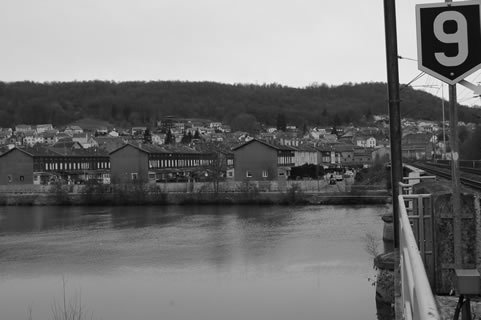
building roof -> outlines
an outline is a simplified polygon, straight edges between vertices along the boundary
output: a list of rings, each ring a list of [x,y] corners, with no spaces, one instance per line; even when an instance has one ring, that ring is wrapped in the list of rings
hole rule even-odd
[[[232,147],[232,151],[235,151],[248,145],[254,142],[258,142],[270,148],[272,148],[279,151],[280,150],[287,151],[285,150],[292,151],[296,150],[295,148],[288,146],[280,145],[276,145],[254,138],[244,143],[234,147],[233,149]]]
[[[32,157],[34,155],[30,153],[25,150],[20,148],[15,147],[5,152],[0,154],[0,157],[2,157],[14,151],[15,150],[17,150],[27,155]]]
[[[111,151],[110,154],[112,154],[128,146],[134,147],[140,151],[150,154],[156,154],[177,153],[186,154],[201,153],[198,151],[193,149],[186,146],[180,145],[162,145],[162,146],[150,144],[143,144],[139,143],[139,144],[128,143],[116,149]]]
[[[32,127],[31,125],[21,124],[17,125],[14,127],[17,129],[31,129]]]
[[[117,149],[125,144],[124,139],[119,137],[105,136],[99,136],[94,138],[100,148],[108,152],[110,152]]]
[[[80,130],[84,131],[83,130],[80,126],[74,125],[71,125],[67,126],[65,130]]]
[[[337,144],[333,145],[332,144],[332,148],[337,152],[353,152],[354,150],[354,145],[346,144]]]

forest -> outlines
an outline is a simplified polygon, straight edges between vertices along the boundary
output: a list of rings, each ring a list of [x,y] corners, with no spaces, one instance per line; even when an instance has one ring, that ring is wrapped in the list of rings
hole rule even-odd
[[[61,82],[39,83],[27,81],[23,82],[0,82],[0,127],[11,127],[17,124],[29,124],[50,123],[57,127],[61,127],[76,120],[87,117],[103,120],[120,127],[127,127],[135,125],[153,125],[164,116],[209,119],[231,125],[235,129],[241,123],[261,123],[275,127],[278,114],[283,114],[288,125],[305,126],[325,126],[354,124],[360,125],[370,120],[373,114],[388,114],[387,88],[386,83],[349,83],[337,86],[322,84],[299,88],[286,87],[275,83],[259,85],[249,84],[226,84],[209,82],[155,81],[113,82],[103,81]],[[430,120],[442,120],[442,115],[440,98],[419,90],[406,86],[401,86],[401,117]],[[468,122],[479,121],[479,109],[459,105],[458,120]]]

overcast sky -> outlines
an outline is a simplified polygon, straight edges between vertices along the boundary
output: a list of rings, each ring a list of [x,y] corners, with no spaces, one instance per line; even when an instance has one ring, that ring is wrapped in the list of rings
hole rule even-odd
[[[385,51],[383,0],[347,0],[343,1],[299,0],[294,1],[276,0],[86,0],[79,1],[60,0],[0,0],[0,81],[31,80],[35,81],[110,80],[118,81],[137,80],[162,80],[211,81],[227,83],[277,83],[301,88],[316,82],[334,85],[351,82],[387,81]],[[415,5],[419,3],[432,3],[444,1],[397,0],[398,52],[404,59],[399,60],[400,83],[408,83],[420,73],[416,61],[408,60],[417,58],[416,43]],[[427,75],[412,84],[416,86],[438,86],[429,92],[438,92],[440,82]],[[460,103],[476,102],[470,92],[461,88],[459,94]]]

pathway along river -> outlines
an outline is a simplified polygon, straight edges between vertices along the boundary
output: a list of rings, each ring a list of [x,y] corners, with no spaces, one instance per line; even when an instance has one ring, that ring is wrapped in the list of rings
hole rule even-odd
[[[253,206],[199,207],[168,206],[164,207],[0,207],[0,319],[27,319],[38,320],[51,319],[54,300],[60,302],[62,298],[62,283],[65,278],[67,300],[73,301],[80,297],[85,310],[93,314],[93,319],[114,320],[140,319],[197,320],[273,319],[277,320],[330,319],[376,319],[375,288],[368,279],[375,275],[372,265],[372,257],[365,251],[363,238],[367,232],[382,239],[382,215],[391,209],[387,206],[305,206],[301,207]]]

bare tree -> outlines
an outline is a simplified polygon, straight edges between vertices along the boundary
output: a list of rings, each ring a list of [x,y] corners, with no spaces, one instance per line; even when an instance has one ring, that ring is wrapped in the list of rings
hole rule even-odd
[[[365,248],[364,246],[365,251],[369,253],[372,257],[375,257],[379,255],[378,246],[379,248],[379,239],[378,239],[371,233],[366,233],[364,237],[362,238],[365,244]]]
[[[227,155],[221,152],[216,152],[216,153],[212,160],[207,168],[208,176],[209,174],[209,180],[212,182],[215,195],[219,192],[219,188],[220,182],[224,180],[225,178],[227,167]]]
[[[62,277],[62,284],[63,294],[62,299],[60,302],[54,299],[51,309],[52,309],[52,320],[84,320],[88,319],[88,314],[85,309],[82,302],[81,296],[81,292],[76,292],[72,298],[67,298],[66,285],[66,281],[63,275]],[[90,319],[93,319],[93,315],[91,312]],[[31,316],[31,309],[30,314]]]

